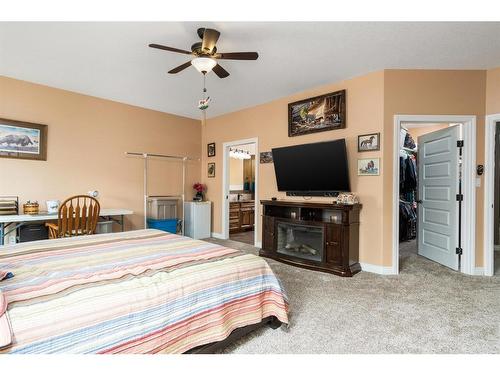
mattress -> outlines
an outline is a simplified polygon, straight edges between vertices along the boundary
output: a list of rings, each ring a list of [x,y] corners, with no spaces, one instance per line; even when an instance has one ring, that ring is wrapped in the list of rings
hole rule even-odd
[[[10,344],[0,349],[1,353],[182,353],[198,346],[225,339],[234,329],[257,323],[272,315],[283,323],[288,324],[288,305],[286,295],[280,283],[268,265],[262,258],[218,245],[156,230],[135,231],[23,243],[0,248],[0,270],[13,273],[14,277],[0,281],[0,299],[4,300],[6,308],[2,318],[8,322],[9,332],[0,332],[0,336],[10,336]]]

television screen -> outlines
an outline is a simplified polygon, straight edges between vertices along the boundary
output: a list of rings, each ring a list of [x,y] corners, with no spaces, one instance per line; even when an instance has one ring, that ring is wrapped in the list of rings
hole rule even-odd
[[[344,138],[339,140],[285,147],[272,149],[276,178],[279,191],[284,191],[294,193],[298,195],[307,195],[308,192],[312,193],[345,192],[350,191],[346,146]]]

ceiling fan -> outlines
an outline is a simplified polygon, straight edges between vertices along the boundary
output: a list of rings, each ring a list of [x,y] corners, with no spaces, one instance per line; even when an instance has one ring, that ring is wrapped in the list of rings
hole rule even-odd
[[[149,47],[194,56],[192,60],[170,70],[168,73],[173,74],[178,73],[192,65],[201,73],[205,74],[213,70],[216,75],[220,78],[225,78],[230,74],[216,61],[220,59],[237,60],[255,60],[259,57],[257,52],[243,52],[221,53],[217,52],[216,44],[220,36],[220,32],[214,29],[206,28],[199,28],[196,33],[203,41],[192,44],[190,51],[180,49],[157,44],[149,44]]]

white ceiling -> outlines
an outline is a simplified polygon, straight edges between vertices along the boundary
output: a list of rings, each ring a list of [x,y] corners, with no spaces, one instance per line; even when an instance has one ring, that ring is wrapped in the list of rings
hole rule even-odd
[[[261,57],[256,61],[221,61],[221,65],[232,74],[228,78],[219,79],[211,72],[207,78],[208,93],[213,99],[206,116],[211,117],[262,103],[317,86],[388,68],[482,69],[500,66],[500,23],[400,23],[334,22],[312,23],[209,22],[197,23],[166,22],[40,23],[31,22],[21,23],[0,22],[0,75],[11,77],[148,108],[194,118],[202,117],[196,103],[202,96],[202,75],[192,67],[176,75],[166,74],[168,70],[186,61],[189,56],[147,48],[148,43],[159,43],[187,50],[198,39],[196,33],[197,27],[212,27],[222,32],[217,47],[220,52],[257,51]]]

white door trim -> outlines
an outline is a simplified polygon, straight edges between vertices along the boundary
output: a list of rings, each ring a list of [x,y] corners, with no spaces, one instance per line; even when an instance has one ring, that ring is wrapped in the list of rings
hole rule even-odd
[[[494,199],[495,156],[495,151],[496,123],[500,121],[500,114],[494,114],[490,115],[487,115],[485,121],[485,153],[484,176],[484,229],[483,233],[484,263],[484,276],[493,276],[494,272]]]
[[[223,157],[222,178],[223,176],[221,213],[222,221],[222,232],[221,234],[223,239],[229,239],[229,200],[226,198],[229,194],[229,148],[235,146],[254,143],[255,145],[255,195],[254,218],[254,247],[259,244],[257,227],[258,228],[260,216],[258,214],[259,203],[258,196],[259,167],[258,160],[259,150],[257,137],[253,138],[250,138],[223,143]]]
[[[462,244],[463,252],[460,271],[463,273],[473,275],[475,274],[475,257],[476,191],[475,184],[476,174],[475,170],[476,158],[476,116],[448,115],[394,115],[393,140],[393,213],[392,217],[393,223],[392,254],[392,274],[399,274],[399,140],[401,123],[406,122],[410,122],[413,124],[423,123],[421,126],[428,126],[428,123],[462,123],[464,144],[463,153],[463,168],[462,189],[464,196],[462,211]]]

